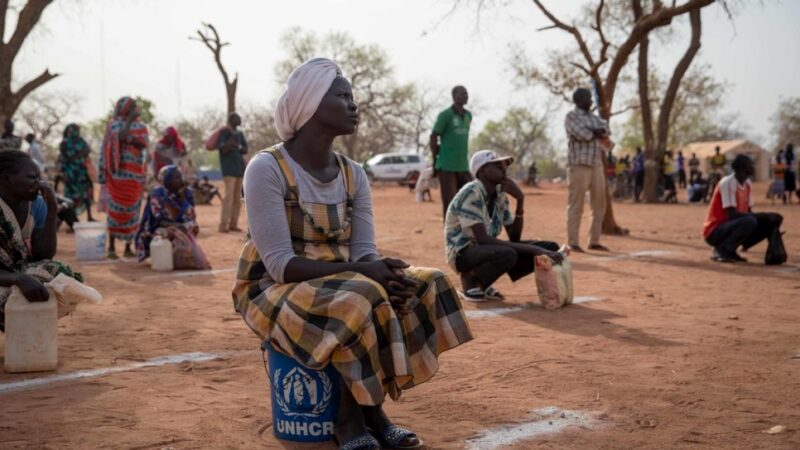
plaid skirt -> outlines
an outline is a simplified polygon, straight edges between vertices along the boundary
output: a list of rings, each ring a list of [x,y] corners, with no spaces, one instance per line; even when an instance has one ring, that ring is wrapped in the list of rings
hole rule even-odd
[[[371,279],[355,272],[346,272],[298,283],[269,283],[265,287],[262,280],[247,280],[240,276],[234,288],[233,295],[236,309],[255,333],[306,367],[319,370],[332,363],[360,405],[379,405],[387,393],[396,401],[404,390],[429,380],[438,371],[438,355],[473,338],[456,291],[444,273],[436,269],[411,267],[405,270],[407,275],[420,283],[417,294],[421,301],[415,309],[402,320],[398,319],[382,286]]]

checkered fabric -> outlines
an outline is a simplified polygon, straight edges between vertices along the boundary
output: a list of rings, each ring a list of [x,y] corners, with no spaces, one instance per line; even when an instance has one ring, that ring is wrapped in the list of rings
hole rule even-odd
[[[420,285],[416,293],[421,300],[415,310],[401,321],[392,309],[383,286],[356,272],[345,272],[297,283],[276,283],[265,277],[266,270],[253,243],[249,240],[243,248],[233,291],[234,306],[254,333],[310,369],[322,369],[329,363],[333,364],[360,405],[379,405],[387,393],[394,399],[398,399],[402,391],[430,379],[437,371],[439,354],[473,338],[454,287],[440,270],[414,267],[405,270],[408,276],[418,281]],[[335,230],[344,218],[347,204],[327,205],[305,203],[300,200],[291,170],[276,147],[266,150],[277,159],[287,184],[286,213],[296,254],[307,258],[335,262],[348,261],[347,243],[349,230],[336,238],[328,238],[328,233],[315,230],[308,224],[303,210],[313,213],[314,223],[328,230]],[[337,154],[340,167],[345,170],[348,198],[354,194],[354,185],[348,164]]]

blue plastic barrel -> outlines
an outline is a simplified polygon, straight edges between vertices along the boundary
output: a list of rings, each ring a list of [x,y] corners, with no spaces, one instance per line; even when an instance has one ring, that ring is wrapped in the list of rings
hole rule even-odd
[[[273,433],[279,439],[301,442],[319,442],[331,440],[334,435],[334,424],[339,408],[339,375],[330,363],[324,370],[314,370],[306,368],[290,357],[274,349],[267,341],[261,343],[269,381],[273,418]]]

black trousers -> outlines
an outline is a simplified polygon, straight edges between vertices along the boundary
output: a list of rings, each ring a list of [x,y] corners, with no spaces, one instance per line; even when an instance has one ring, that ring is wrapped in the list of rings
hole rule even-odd
[[[443,213],[443,218],[445,217],[450,203],[460,189],[466,184],[470,182],[472,178],[469,172],[453,172],[438,170],[438,177],[440,185]]]
[[[644,182],[644,174],[645,176],[644,170],[634,173],[634,193],[635,201],[638,202],[640,198],[643,188]]]
[[[772,230],[777,227],[781,226],[783,218],[780,214],[774,213],[751,213],[738,218],[726,221],[720,225],[706,238],[706,242],[715,248],[721,256],[728,256],[734,253],[740,245],[746,250],[754,246],[769,237]]]
[[[469,272],[471,277],[482,289],[486,289],[504,274],[508,274],[513,282],[534,272],[534,257],[528,254],[524,255],[509,247],[497,245],[479,245],[475,244],[462,249],[456,257],[456,270],[462,274]],[[520,243],[535,245],[550,251],[556,251],[560,248],[557,243],[550,241],[521,241]]]

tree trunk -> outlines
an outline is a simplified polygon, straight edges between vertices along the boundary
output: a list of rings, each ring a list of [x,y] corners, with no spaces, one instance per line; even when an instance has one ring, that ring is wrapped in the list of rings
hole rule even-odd
[[[658,123],[658,138],[655,155],[656,161],[660,161],[665,153],[668,141],[671,122],[671,115],[674,102],[682,80],[693,60],[699,51],[701,44],[702,25],[701,18],[701,9],[697,8],[689,12],[692,31],[690,44],[685,53],[675,68],[660,108]]]
[[[238,81],[238,74],[231,83],[226,82],[227,108],[228,115],[236,111],[236,93]]]
[[[653,130],[652,110],[649,95],[649,38],[646,34],[639,43],[638,56],[638,87],[640,102],[640,112],[642,117],[643,135],[645,143],[644,155],[645,159],[645,173],[643,191],[645,202],[651,203],[657,201],[658,165],[655,161],[655,140]],[[637,21],[643,13],[640,0],[632,0],[634,17]]]
[[[613,209],[613,198],[610,185],[607,181],[607,177],[603,176],[606,201],[606,205],[602,230],[603,234],[616,235],[624,235],[628,234],[628,230],[618,225],[615,219]],[[597,87],[598,99],[598,111],[603,119],[610,123],[611,111],[609,99],[605,89],[606,87],[599,78],[594,81]],[[601,156],[604,174],[607,172],[607,158],[603,151]]]

